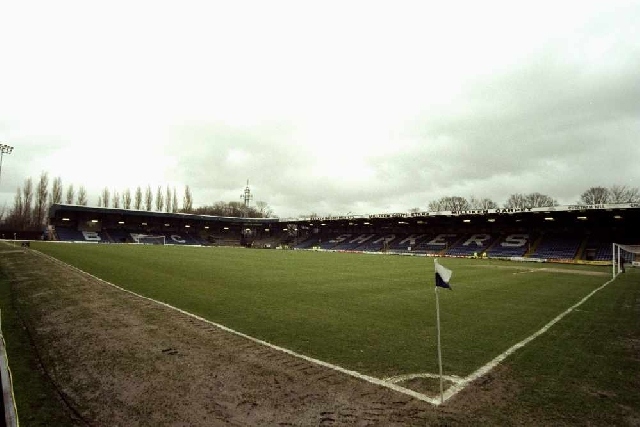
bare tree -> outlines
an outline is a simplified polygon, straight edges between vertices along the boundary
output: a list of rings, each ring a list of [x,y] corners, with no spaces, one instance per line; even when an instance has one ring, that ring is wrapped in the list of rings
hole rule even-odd
[[[506,202],[505,203],[504,207],[506,208],[513,209],[521,209],[526,207],[526,196],[523,194],[519,193],[515,193],[515,194],[510,195]]]
[[[139,210],[141,210],[142,206],[142,191],[140,186],[138,186],[135,192],[134,201],[134,209]]]
[[[122,196],[122,200],[123,208],[126,209],[131,209],[132,198],[131,194],[131,190],[128,188],[123,192]]]
[[[627,197],[627,202],[632,203],[640,203],[640,189],[636,187],[637,188],[632,188],[628,190]]]
[[[166,199],[165,197],[166,203],[165,202],[166,208],[166,212],[168,213],[172,211],[172,198],[171,200],[172,194],[169,186],[167,184],[166,191]]]
[[[498,208],[498,204],[488,198],[485,198],[479,199],[473,196],[472,196],[469,201],[470,208],[473,209],[493,209]]]
[[[114,190],[112,200],[112,207],[115,208],[120,208],[120,196],[117,190]]]
[[[201,215],[211,215],[226,216],[227,212],[227,203],[220,201],[210,206],[202,206],[195,209],[194,213]]]
[[[221,208],[220,212],[222,212],[220,214],[224,216],[232,216],[234,213],[234,205],[222,201],[217,203]]]
[[[245,206],[243,202],[232,201],[227,204],[227,212],[226,216],[235,217],[243,217],[245,213]]]
[[[75,192],[73,184],[70,184],[67,189],[66,194],[66,201],[65,199],[66,204],[74,204]]]
[[[458,196],[452,196],[454,197],[447,198],[447,201],[449,210],[457,210],[455,211],[464,210],[469,210],[470,208],[468,200],[466,198]]]
[[[608,189],[604,187],[591,187],[583,193],[580,197],[580,203],[585,204],[604,204],[609,202],[610,193]]]
[[[97,206],[100,207],[102,207],[102,196],[100,195],[99,194],[98,199]]]
[[[110,197],[110,189],[109,191],[108,187],[104,187],[101,194],[102,194],[102,199],[103,207],[109,207]]]
[[[54,204],[60,204],[62,201],[62,182],[61,177],[55,177],[52,183],[52,188],[50,196],[51,203]]]
[[[432,201],[428,203],[428,210],[431,212],[436,212],[444,210],[442,207],[440,200],[436,200],[438,201]]]
[[[79,189],[77,197],[76,204],[82,206],[87,206],[88,202],[87,192],[85,187],[83,186],[85,185],[81,185]]]
[[[25,182],[22,190],[23,192],[23,211],[22,218],[23,222],[22,229],[28,228],[31,224],[31,217],[33,201],[33,182],[31,176],[25,180]]]
[[[175,187],[173,188],[172,207],[172,212],[174,213],[178,212],[178,202],[177,193]]]
[[[622,185],[613,185],[609,190],[609,203],[635,203],[640,202],[640,190],[637,188],[630,188],[626,186]]]
[[[190,188],[187,184],[185,187],[183,201],[183,205],[182,212],[189,213],[191,213],[193,209],[193,201],[191,192]]]
[[[268,205],[266,202],[262,201],[257,201],[256,203],[256,207],[258,211],[258,212],[261,216],[265,214],[266,209],[268,209]]]
[[[556,200],[549,196],[536,192],[534,192],[525,196],[525,206],[530,208],[543,207],[557,206],[558,204]]]
[[[255,216],[261,217],[264,218],[268,218],[272,216],[273,215],[273,211],[266,202],[262,201],[257,201],[256,204]]]
[[[35,197],[35,201],[33,209],[33,225],[36,227],[41,227],[44,223],[46,217],[47,203],[49,180],[48,173],[43,171],[41,175],[36,188]]]
[[[429,202],[429,210],[436,211],[453,211],[468,210],[470,209],[470,205],[466,198],[458,196],[447,196],[443,197],[437,201]]]
[[[163,190],[161,186],[158,186],[156,194],[155,204],[156,206],[156,211],[161,212],[163,211],[164,207],[164,195]]]
[[[148,185],[146,190],[145,193],[145,207],[147,211],[151,211],[152,209],[153,196],[152,191],[150,185]]]
[[[256,205],[260,205],[260,207],[246,207],[243,202],[239,202],[235,201],[231,202],[218,201],[214,205],[202,206],[193,209],[193,213],[201,215],[214,215],[234,217],[244,217],[246,216],[254,218],[267,217],[273,217],[273,212],[266,202],[256,202]]]
[[[11,228],[20,229],[24,227],[25,222],[23,214],[24,214],[24,205],[22,195],[22,189],[19,187],[17,187],[16,195],[15,195],[13,208],[10,212],[6,222]]]

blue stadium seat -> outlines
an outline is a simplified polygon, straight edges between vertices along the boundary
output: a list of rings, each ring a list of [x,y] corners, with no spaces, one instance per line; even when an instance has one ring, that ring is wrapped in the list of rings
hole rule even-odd
[[[534,258],[549,259],[561,259],[570,260],[575,258],[582,242],[582,236],[578,236],[566,234],[551,234],[543,237],[543,238],[534,252],[530,256]]]
[[[495,237],[486,233],[478,233],[474,234],[466,235],[446,251],[446,255],[457,256],[471,256],[475,254],[479,254],[483,252],[495,241]]]
[[[496,243],[492,245],[486,252],[488,257],[523,257],[529,249],[532,241],[531,235],[528,233],[509,233],[511,234],[506,234],[500,237]]]

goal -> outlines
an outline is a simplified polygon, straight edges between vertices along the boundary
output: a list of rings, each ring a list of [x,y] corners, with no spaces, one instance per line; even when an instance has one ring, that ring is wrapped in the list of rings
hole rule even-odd
[[[626,245],[613,243],[612,253],[613,269],[613,277],[625,271],[626,268],[640,266],[640,245]]]
[[[154,235],[136,234],[132,234],[132,237],[135,242],[139,244],[161,245],[165,245],[165,235]]]

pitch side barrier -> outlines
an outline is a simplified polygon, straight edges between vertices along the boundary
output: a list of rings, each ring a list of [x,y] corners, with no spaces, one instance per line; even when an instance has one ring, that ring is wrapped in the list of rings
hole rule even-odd
[[[30,242],[42,242],[56,244],[90,244],[94,245],[98,244],[119,245],[151,245],[153,244],[139,243],[133,243],[129,242],[125,243],[117,243],[102,241],[88,241],[76,240],[72,241],[52,240],[18,240],[0,239],[0,242],[4,242],[11,245],[19,247],[30,247]],[[182,244],[166,243],[162,246],[198,247],[215,247],[212,245],[196,245],[194,244],[190,245]]]
[[[84,243],[93,244],[99,242],[83,241],[79,241],[45,240],[30,240],[22,239],[18,240],[8,239],[0,239],[0,242],[3,242],[12,246],[21,247],[30,247],[31,242],[61,243],[59,244],[80,243]]]
[[[6,346],[1,326],[1,312],[0,315],[0,378],[2,386],[4,417],[4,425],[7,427],[18,427],[19,423],[13,388],[11,372],[9,366],[6,350]]]
[[[409,256],[420,257],[435,256],[431,254],[420,253],[402,252],[383,252],[367,251],[347,250],[315,248],[310,248],[308,249],[293,249],[298,250],[319,252],[342,253],[356,253],[360,254],[381,255],[390,255]]]
[[[394,255],[398,256],[431,257],[463,258],[472,259],[493,259],[509,261],[522,262],[550,263],[571,264],[602,266],[612,266],[612,261],[569,260],[565,259],[532,258],[522,257],[490,257],[484,258],[471,256],[449,255],[426,253],[400,252],[360,251],[356,250],[324,249],[316,247],[305,249],[298,249],[294,248],[294,250],[302,250],[320,252],[347,253],[357,253],[373,255]],[[18,247],[30,247],[30,242],[45,242],[63,244],[71,244],[75,243],[82,244],[100,244],[133,245],[140,245],[140,243],[118,243],[91,241],[60,241],[38,240],[22,240],[0,239],[0,241]],[[188,245],[165,243],[164,246],[199,247],[217,247],[214,245]],[[640,267],[640,262],[635,261],[629,264],[633,267]]]
[[[390,251],[388,252],[374,251],[342,250],[326,249],[315,247],[306,249],[294,249],[299,250],[321,252],[344,253],[358,253],[372,255],[387,255],[402,256],[425,257],[438,257],[455,258],[478,259],[488,259],[532,263],[552,263],[569,264],[582,265],[605,266],[612,266],[612,261],[606,261],[574,260],[561,259],[514,257],[481,257],[439,254],[403,252],[396,252]],[[631,266],[640,266],[640,262],[633,262]]]
[[[520,262],[552,263],[569,264],[582,265],[605,266],[610,266],[612,262],[608,261],[594,261],[586,260],[564,259],[545,258],[541,258],[513,257],[490,257],[487,259],[495,259],[511,261]]]
[[[19,239],[13,240],[15,239],[0,239],[0,242],[2,242],[10,246],[19,247],[30,247],[31,242],[42,241],[40,240],[35,240]]]

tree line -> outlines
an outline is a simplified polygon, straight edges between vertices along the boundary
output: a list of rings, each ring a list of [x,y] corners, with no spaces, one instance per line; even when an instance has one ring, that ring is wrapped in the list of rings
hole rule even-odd
[[[219,201],[212,205],[203,206],[194,209],[193,213],[200,215],[208,215],[234,217],[242,217],[263,218],[274,217],[274,213],[267,203],[262,201],[257,201],[255,206],[246,206],[241,202],[227,202]]]
[[[133,192],[128,188],[121,192],[104,187],[98,197],[97,206],[172,213],[190,213],[204,215],[263,218],[273,217],[274,213],[265,201],[257,201],[254,206],[246,206],[241,202],[228,202],[220,201],[213,204],[194,208],[192,193],[189,186],[185,186],[180,206],[176,188],[158,186],[154,192],[149,184],[144,190],[140,185]],[[39,179],[35,184],[31,176],[25,180],[23,186],[17,188],[12,208],[0,207],[0,226],[10,229],[23,230],[37,230],[46,224],[49,206],[62,203],[89,206],[87,190],[82,185],[76,190],[73,184],[69,184],[64,190],[61,177],[57,177],[52,180],[51,187],[48,173],[43,171]],[[615,185],[610,187],[592,187],[583,192],[576,204],[585,205],[616,203],[640,203],[640,190],[636,187],[630,187],[623,185]],[[489,198],[446,196],[428,203],[428,211],[451,211],[496,209],[500,206]],[[505,208],[531,208],[557,206],[558,201],[549,195],[534,192],[528,194],[516,193],[509,196],[503,206]],[[421,208],[412,208],[409,212],[420,212]]]
[[[582,193],[576,204],[581,205],[585,205],[615,203],[635,203],[640,202],[640,189],[633,187],[629,187],[622,185],[615,185],[611,187],[592,187]],[[499,208],[498,204],[490,199],[486,198],[478,198],[473,196],[469,199],[458,196],[446,196],[428,203],[428,211],[451,211],[492,209]],[[536,192],[526,194],[516,193],[509,196],[503,206],[505,208],[511,208],[515,209],[557,206],[558,204],[557,200],[550,196]],[[420,208],[413,208],[410,212],[419,212]]]
[[[265,202],[257,201],[255,207],[245,207],[243,203],[235,202],[218,202],[212,205],[194,208],[192,192],[189,186],[185,186],[182,198],[182,202],[180,206],[176,188],[158,186],[154,192],[149,184],[145,189],[139,186],[132,192],[128,187],[121,192],[104,187],[98,196],[97,207],[128,209],[172,213],[188,213],[236,217],[265,217],[272,216],[273,212]],[[0,207],[0,226],[7,229],[24,230],[40,230],[47,222],[50,205],[63,203],[72,205],[89,206],[88,194],[85,186],[79,186],[76,192],[74,185],[70,184],[64,190],[61,177],[54,178],[51,183],[47,172],[42,172],[37,183],[30,177],[25,180],[22,186],[17,188],[12,208],[5,206]]]
[[[142,187],[138,186],[133,192],[128,188],[121,193],[116,190],[111,191],[108,187],[104,187],[99,194],[97,205],[99,207],[106,207],[163,212],[171,213],[182,212],[190,213],[193,208],[193,200],[191,191],[189,186],[185,186],[182,207],[179,206],[177,192],[174,186],[172,190],[168,185],[165,190],[162,186],[158,186],[154,196],[154,192],[149,184],[143,192]]]

